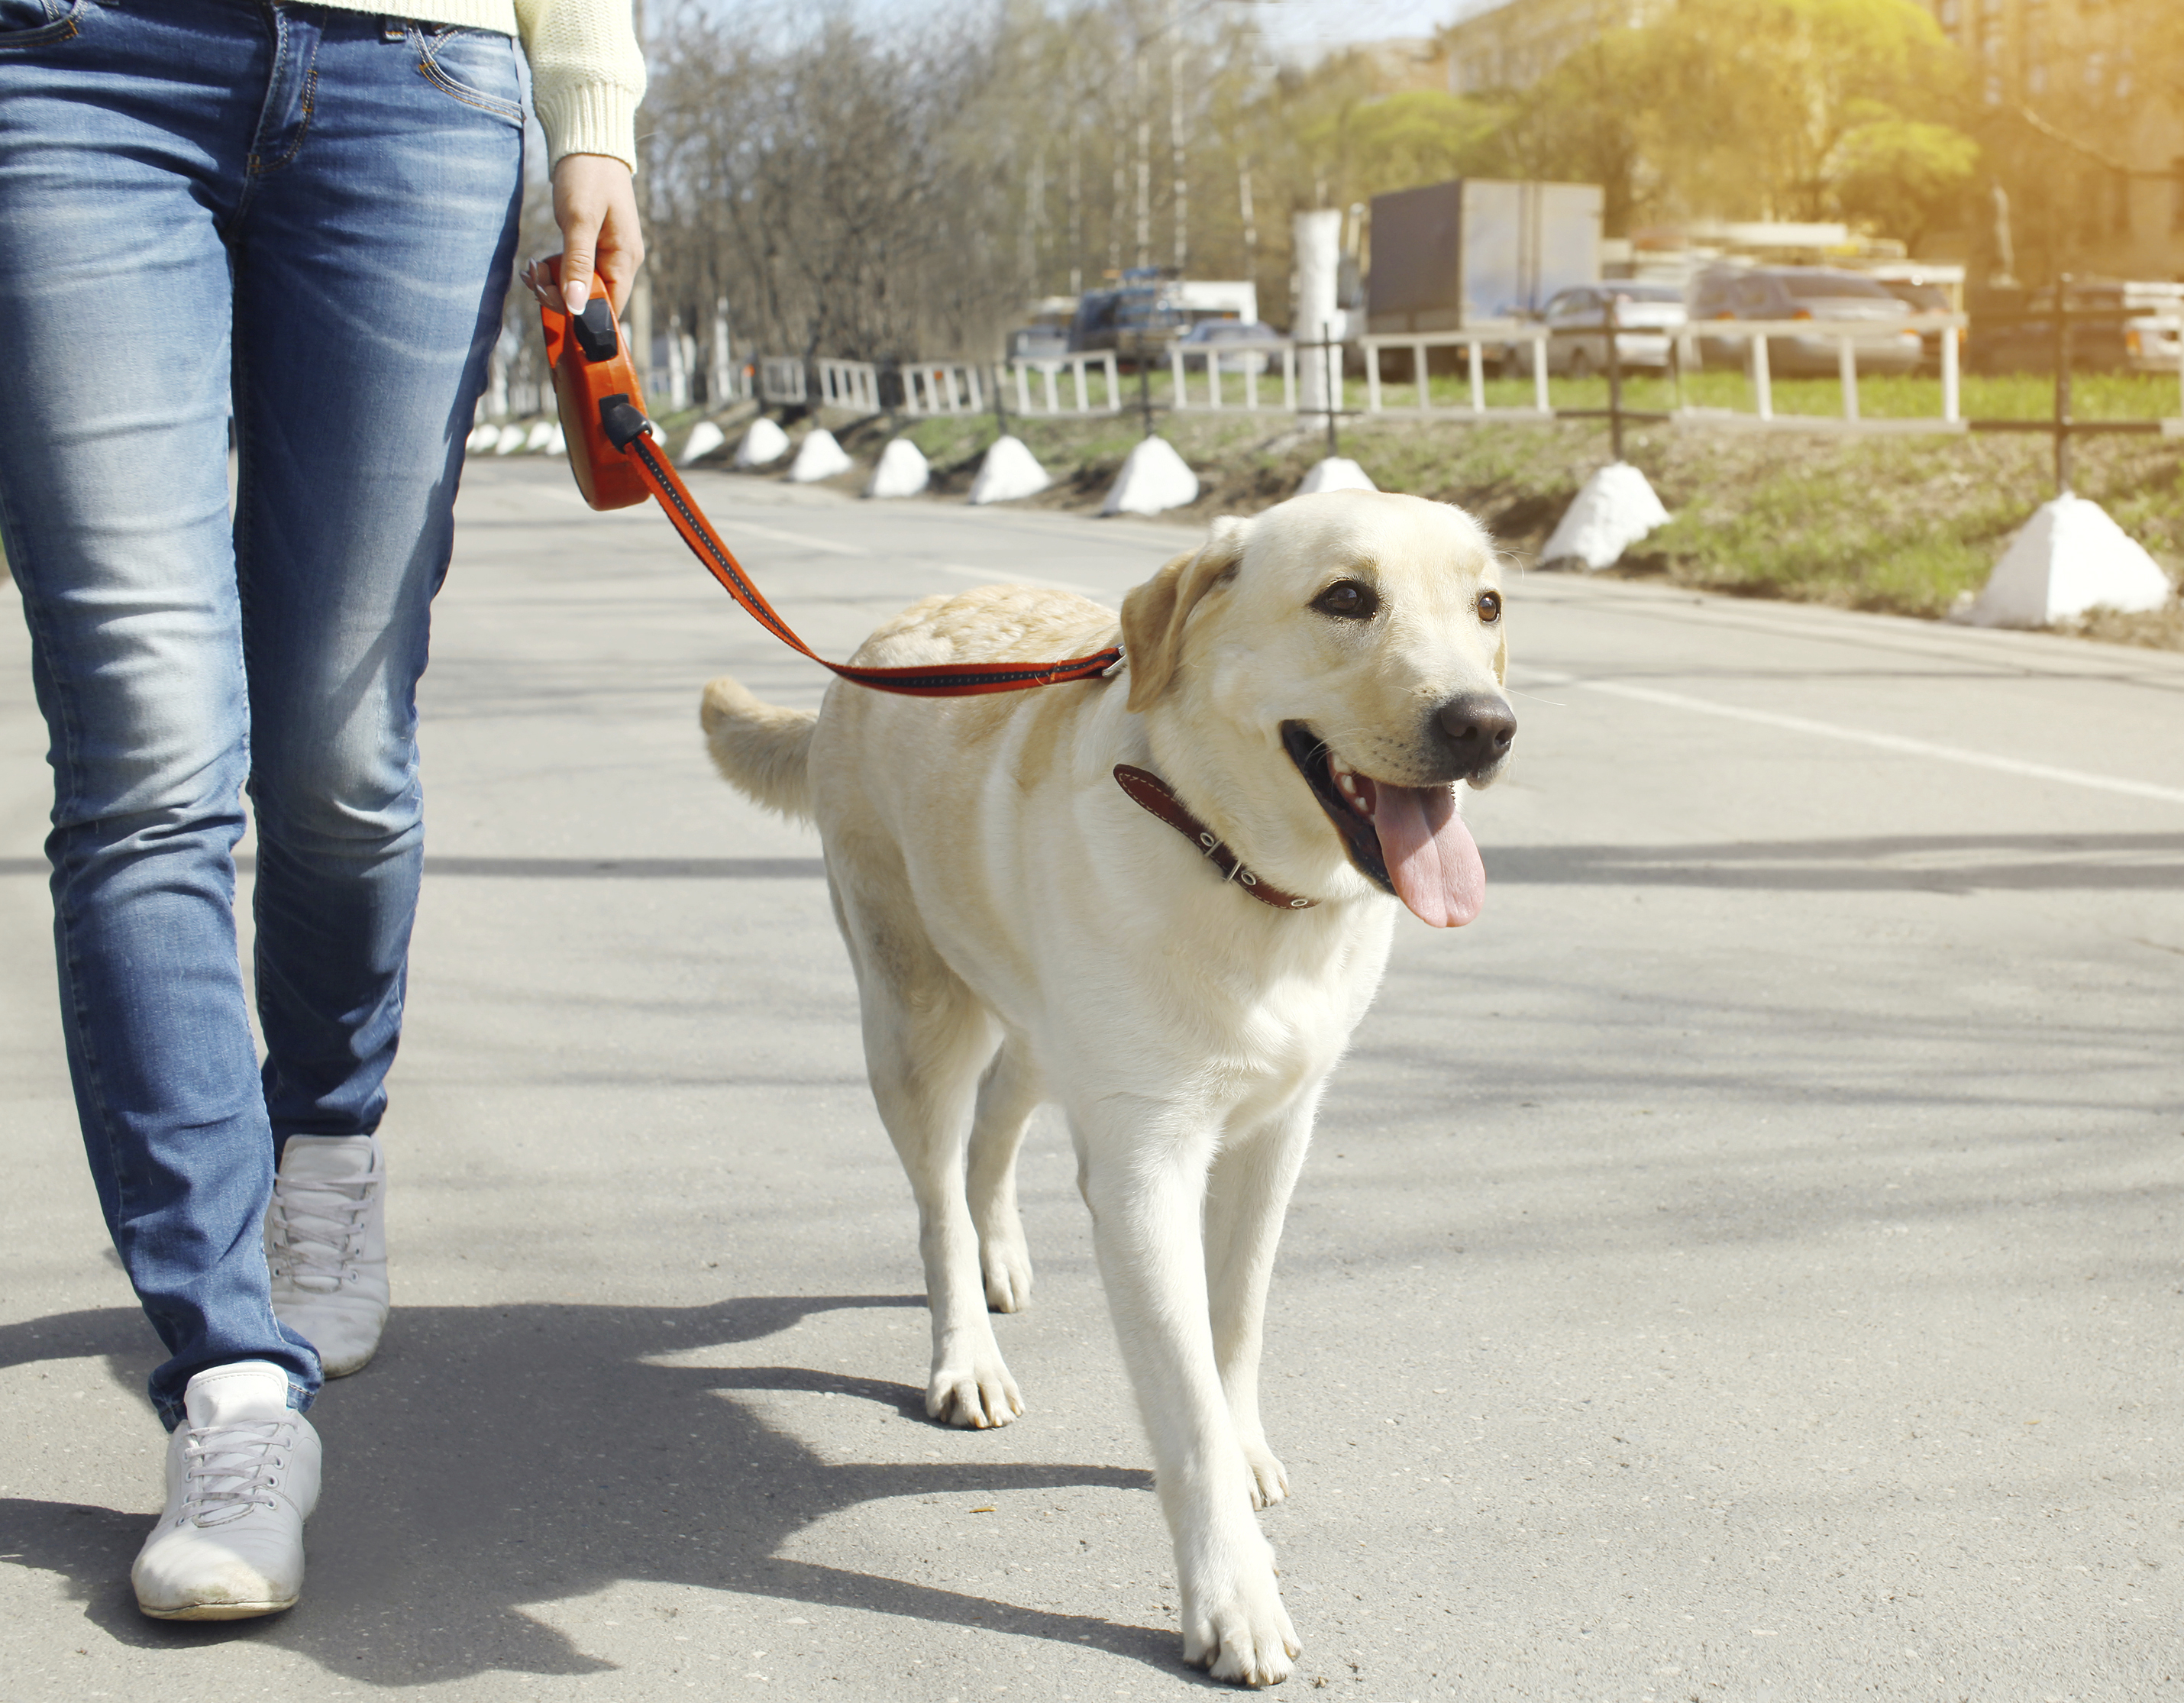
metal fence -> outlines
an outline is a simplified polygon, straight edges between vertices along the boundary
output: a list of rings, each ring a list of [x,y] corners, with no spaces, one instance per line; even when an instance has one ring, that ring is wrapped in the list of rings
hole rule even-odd
[[[902,386],[904,411],[914,416],[981,412],[986,406],[978,365],[963,361],[936,361],[905,364],[900,370]]]
[[[1462,331],[1365,337],[1358,340],[1363,352],[1367,387],[1367,412],[1433,415],[1466,413],[1476,417],[1551,418],[1553,415],[1548,392],[1547,348],[1552,334],[1543,326],[1526,320],[1483,321]],[[1532,409],[1489,409],[1485,398],[1485,349],[1493,347],[1501,363],[1503,352],[1520,342],[1529,342],[1535,401]],[[1468,409],[1436,409],[1430,402],[1429,351],[1441,348],[1464,348],[1470,398]],[[1407,350],[1412,358],[1412,380],[1418,398],[1414,407],[1401,408],[1386,403],[1381,371],[1383,350]]]
[[[1117,355],[1111,350],[1056,358],[1017,359],[1000,370],[1013,381],[1016,411],[1024,416],[1118,413],[1123,408]],[[1092,400],[1089,374],[1102,381],[1101,400],[1095,405]],[[1069,376],[1066,390],[1061,381],[1065,372]],[[1035,398],[1034,376],[1039,382]]]
[[[2073,327],[2115,319],[2120,309],[2075,307],[2066,276],[2047,304],[2002,317],[2052,339],[2055,403],[2049,418],[1972,419],[1963,415],[1962,363],[1966,315],[1934,312],[1874,322],[1708,320],[1674,327],[1618,326],[1612,307],[1602,326],[1552,329],[1534,320],[1489,320],[1450,332],[1365,336],[1354,341],[1363,358],[1364,415],[1459,420],[1607,420],[1619,457],[1624,424],[1647,420],[1685,427],[1885,433],[2035,432],[2053,437],[2058,487],[2069,487],[2071,440],[2091,433],[2154,433],[2184,440],[2184,313],[2124,310],[2139,331],[2178,334],[2178,415],[2167,419],[2081,420],[2072,413]],[[827,406],[870,415],[897,408],[913,417],[1014,409],[1021,417],[1110,415],[1139,408],[1150,433],[1155,412],[1279,411],[1334,419],[1361,413],[1333,392],[1333,408],[1300,397],[1300,359],[1333,359],[1339,343],[1282,341],[1239,348],[1174,344],[1139,355],[1134,396],[1126,393],[1116,351],[1089,352],[983,366],[960,359],[892,363],[765,355],[730,388],[773,407]],[[1940,379],[1938,412],[1919,417],[1867,417],[1860,403],[1860,350],[1901,341],[1908,331],[1930,340]],[[1773,348],[1780,340],[1834,344],[1840,415],[1783,415],[1775,409]],[[1551,394],[1551,348],[1558,336],[1602,341],[1608,382],[1607,408],[1556,408]],[[1675,406],[1668,411],[1633,409],[1624,403],[1624,337],[1666,334]],[[1752,411],[1685,406],[1683,377],[1705,369],[1702,344],[1741,344]],[[496,360],[491,388],[478,409],[481,421],[541,413],[549,404],[544,387]],[[1431,366],[1435,350],[1462,349],[1466,403],[1434,403]],[[1515,367],[1530,378],[1529,406],[1489,406],[1488,365],[1505,374]],[[1170,395],[1158,402],[1147,381],[1164,360]],[[1408,379],[1384,377],[1383,365],[1407,355]],[[520,444],[527,450],[544,442],[544,426]]]
[[[1864,325],[1814,321],[1708,320],[1674,331],[1672,376],[1702,369],[1699,341],[1743,342],[1754,413],[1741,419],[1763,424],[1812,425],[1816,416],[1778,416],[1774,409],[1769,339],[1826,340],[1836,344],[1842,421],[1879,431],[1964,429],[1960,411],[1960,340],[1967,321],[1962,314],[1927,314]],[[1557,410],[1551,403],[1549,347],[1556,333],[1535,321],[1482,321],[1462,331],[1366,337],[1359,340],[1364,355],[1368,413],[1534,419],[1588,416],[1598,410]],[[1930,420],[1864,420],[1859,405],[1858,349],[1899,341],[1903,331],[1936,332],[1940,343],[1941,413]],[[1526,346],[1534,399],[1531,408],[1490,408],[1486,403],[1485,370],[1490,357],[1505,369],[1519,346]],[[1430,398],[1429,351],[1445,347],[1464,349],[1470,402],[1468,408],[1435,407]],[[1384,351],[1407,352],[1417,401],[1407,408],[1390,403],[1382,370]],[[1728,416],[1679,409],[1675,418],[1712,422]]]
[[[876,364],[861,361],[822,359],[816,362],[820,383],[820,401],[825,404],[869,413],[880,412],[880,370]]]
[[[1173,409],[1222,411],[1240,408],[1245,411],[1259,411],[1261,378],[1273,366],[1279,365],[1283,411],[1295,412],[1297,406],[1296,344],[1285,342],[1278,344],[1254,343],[1246,348],[1224,350],[1212,345],[1188,348],[1178,342],[1170,348]],[[1204,400],[1192,401],[1187,369],[1193,360],[1199,364]],[[1228,401],[1223,377],[1237,385],[1237,401]]]
[[[1747,344],[1745,363],[1753,397],[1754,417],[1762,423],[1775,421],[1769,340],[1780,338],[1836,343],[1843,423],[1880,431],[1964,430],[1960,407],[1960,350],[1967,319],[1961,314],[1929,313],[1864,326],[1814,320],[1710,320],[1685,326],[1676,335],[1680,363],[1689,370],[1702,365],[1696,345],[1701,339],[1742,340]],[[1896,340],[1903,331],[1935,332],[1938,336],[1941,399],[1938,416],[1866,421],[1862,419],[1858,388],[1858,349]],[[1809,424],[1814,416],[1788,416],[1785,423]]]
[[[783,356],[761,356],[759,364],[759,397],[764,403],[786,406],[804,404],[808,399],[807,365],[801,357]]]

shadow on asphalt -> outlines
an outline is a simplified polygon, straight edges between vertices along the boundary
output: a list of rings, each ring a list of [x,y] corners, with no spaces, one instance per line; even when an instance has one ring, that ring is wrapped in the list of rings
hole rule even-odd
[[[1875,838],[1654,845],[1484,846],[1483,854],[1490,881],[1524,884],[1696,888],[1775,891],[1969,893],[1976,890],[2174,890],[2184,888],[2184,835],[2072,833]]]
[[[375,1366],[342,1384],[314,1411],[331,1465],[325,1496],[311,1523],[310,1586],[296,1610],[266,1620],[193,1625],[153,1622],[136,1612],[126,1574],[148,1526],[142,1512],[0,1497],[0,1560],[64,1575],[89,1619],[121,1643],[148,1649],[255,1640],[310,1656],[330,1672],[374,1684],[426,1684],[496,1670],[568,1676],[609,1669],[523,1606],[580,1596],[629,1580],[678,1584],[1019,1634],[1101,1650],[1182,1675],[1174,1630],[1034,1609],[898,1579],[776,1558],[796,1532],[858,1503],[909,1496],[1086,1487],[1149,1491],[1152,1474],[1135,1468],[1049,1464],[831,1464],[725,1394],[741,1390],[816,1390],[876,1403],[925,1424],[922,1389],[802,1367],[663,1368],[647,1359],[760,1339],[829,1310],[924,1307],[922,1296],[752,1297],[694,1308],[549,1305],[398,1308]],[[147,1326],[133,1309],[81,1311],[0,1328],[0,1366],[103,1355],[118,1383],[139,1392],[158,1355]]]
[[[1484,854],[1490,879],[1501,882],[1830,892],[2022,890],[2174,890],[2184,888],[2184,835],[2074,833],[1873,838],[1658,845],[1485,845]],[[821,858],[591,858],[428,856],[427,874],[441,877],[632,880],[824,880]],[[0,859],[0,876],[47,876],[44,859]],[[237,865],[246,875],[254,865],[246,853]]]

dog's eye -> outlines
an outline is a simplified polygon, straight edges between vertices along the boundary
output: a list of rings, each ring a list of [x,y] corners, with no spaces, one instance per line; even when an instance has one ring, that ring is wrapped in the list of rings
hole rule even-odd
[[[1312,607],[1326,614],[1341,618],[1360,620],[1369,619],[1376,613],[1379,604],[1378,595],[1371,587],[1353,580],[1345,580],[1330,586],[1314,600]]]
[[[1477,608],[1479,619],[1485,623],[1491,624],[1501,619],[1502,603],[1500,593],[1491,590],[1482,592],[1478,600]]]

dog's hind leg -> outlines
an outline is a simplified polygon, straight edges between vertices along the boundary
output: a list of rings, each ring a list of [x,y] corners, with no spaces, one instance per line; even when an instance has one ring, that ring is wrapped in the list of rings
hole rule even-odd
[[[966,1150],[978,1072],[996,1048],[996,1027],[991,1016],[919,932],[877,922],[880,904],[863,917],[853,904],[840,908],[858,977],[868,1073],[878,1108],[911,1182],[920,1216],[920,1243],[933,1326],[933,1355],[926,1401],[928,1416],[951,1425],[979,1429],[1007,1423],[1023,1411],[1021,1398],[1002,1359],[988,1314],[982,1280],[978,1235],[966,1196]]]
[[[1260,1509],[1281,1501],[1289,1491],[1284,1469],[1268,1445],[1260,1415],[1258,1386],[1265,1308],[1276,1249],[1290,1199],[1306,1153],[1316,1105],[1309,1100],[1262,1126],[1217,1155],[1209,1178],[1206,1218],[1206,1259],[1211,1322],[1221,1383],[1248,1473],[1252,1505]]]
[[[1030,1116],[1042,1098],[1041,1082],[1028,1046],[1019,1037],[1006,1036],[980,1082],[969,1146],[968,1194],[971,1214],[978,1231],[986,1299],[991,1311],[1011,1314],[1029,1305],[1033,1272],[1017,1205],[1016,1179],[1017,1159]]]

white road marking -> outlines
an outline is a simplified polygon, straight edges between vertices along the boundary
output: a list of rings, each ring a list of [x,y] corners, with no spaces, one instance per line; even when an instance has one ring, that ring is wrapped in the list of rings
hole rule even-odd
[[[841,543],[799,532],[769,526],[738,517],[716,524],[733,549],[734,534],[746,533],[828,554],[860,558],[871,556],[875,553],[865,547]]]
[[[2004,757],[1969,749],[1773,712],[1724,704],[1653,688],[1528,670],[1522,676],[1531,684],[1555,687],[1577,687],[1630,699],[1819,737],[1858,743],[1903,754],[1952,762],[2025,777],[2174,804],[2184,804],[2184,790]]]
[[[1076,583],[1022,574],[1005,568],[981,568],[954,564],[935,564],[940,571],[990,585],[1015,584],[1064,591],[1098,600],[1112,594]]]

